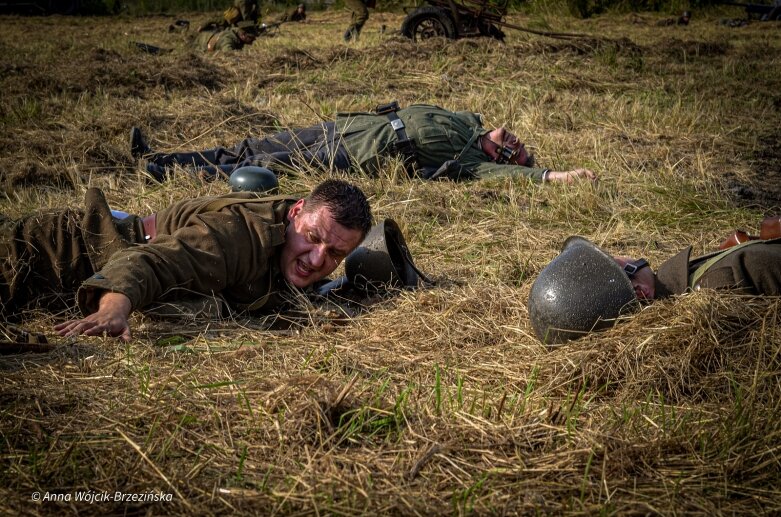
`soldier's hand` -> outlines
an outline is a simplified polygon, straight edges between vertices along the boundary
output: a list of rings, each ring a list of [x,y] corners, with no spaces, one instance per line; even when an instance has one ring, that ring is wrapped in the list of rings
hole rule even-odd
[[[100,298],[98,310],[94,313],[82,319],[72,320],[57,325],[53,328],[63,337],[77,336],[82,334],[90,336],[106,334],[113,337],[118,337],[123,341],[129,341],[131,337],[128,319],[132,306],[129,298],[120,293],[105,292]]]
[[[556,182],[562,182],[566,184],[571,184],[580,179],[587,179],[593,182],[597,182],[597,176],[593,171],[583,168],[578,168],[570,171],[549,171],[546,178],[547,181]]]

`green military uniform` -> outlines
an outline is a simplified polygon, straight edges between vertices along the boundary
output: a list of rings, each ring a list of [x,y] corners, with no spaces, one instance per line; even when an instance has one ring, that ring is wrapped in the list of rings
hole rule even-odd
[[[242,21],[252,21],[253,23],[257,23],[259,16],[259,6],[257,0],[235,0],[232,6],[225,11],[224,16],[226,22],[230,25],[235,25]]]
[[[195,47],[205,52],[213,52],[241,50],[245,44],[239,36],[239,29],[235,27],[222,30],[208,31],[201,32],[196,35],[194,43]]]
[[[415,142],[417,167],[421,169],[436,169],[449,160],[458,160],[462,170],[462,179],[524,176],[540,182],[546,169],[494,163],[481,148],[478,141],[480,136],[489,132],[483,126],[481,115],[473,112],[453,112],[436,106],[420,104],[399,110],[395,113],[404,124],[407,137]],[[389,150],[398,139],[398,133],[394,130],[386,116],[372,113],[339,113],[336,119],[336,129],[341,136],[354,164],[369,172],[376,172],[382,167],[382,157],[392,154]]]
[[[392,126],[388,116],[374,113],[339,113],[335,121],[267,136],[261,139],[249,137],[231,147],[219,147],[191,152],[163,153],[149,153],[147,170],[162,182],[175,164],[192,167],[216,173],[215,167],[226,173],[243,166],[258,165],[280,172],[297,165],[304,164],[326,170],[354,170],[359,168],[369,173],[375,173],[381,170],[386,159],[399,155],[394,148],[399,142],[400,135]],[[445,177],[460,180],[500,177],[525,177],[541,182],[546,169],[496,163],[480,148],[479,137],[489,131],[483,127],[481,115],[470,112],[453,112],[433,105],[415,105],[394,112],[404,125],[405,137],[414,142],[414,164],[422,177],[429,179],[446,161],[457,160],[456,172],[448,172]]]
[[[346,31],[343,38],[347,41],[351,39],[357,39],[359,34],[369,17],[369,12],[367,6],[367,2],[364,0],[344,0],[345,8],[351,11],[351,24]]]
[[[102,193],[96,189],[89,189],[85,197],[86,210],[72,210],[30,216],[19,221],[3,220],[0,238],[0,284],[1,312],[6,316],[40,302],[58,301],[57,306],[70,306],[75,292],[79,308],[86,315],[96,312],[100,295],[105,291],[120,292],[128,297],[134,310],[146,307],[153,303],[220,294],[231,307],[241,310],[273,309],[280,305],[287,285],[279,271],[279,253],[284,242],[287,225],[286,213],[293,199],[271,198],[259,200],[253,193],[239,193],[180,201],[159,212],[156,221],[157,236],[147,244],[141,220],[134,216],[120,220],[114,219]]]
[[[753,241],[722,251],[696,258],[690,259],[691,247],[686,248],[661,265],[656,275],[656,297],[661,298],[674,294],[680,294],[692,288],[734,289],[747,294],[781,296],[781,238],[764,241]]]

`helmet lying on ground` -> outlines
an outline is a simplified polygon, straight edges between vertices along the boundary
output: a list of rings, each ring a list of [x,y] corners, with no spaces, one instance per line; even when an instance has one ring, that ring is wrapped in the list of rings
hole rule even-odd
[[[396,222],[391,219],[387,219],[372,227],[361,245],[348,255],[345,261],[345,273],[348,279],[356,288],[370,292],[374,292],[381,288],[415,288],[418,283],[418,275],[403,235]]]
[[[566,240],[559,255],[543,269],[533,284],[528,303],[531,322],[537,336],[544,344],[559,344],[582,336],[592,331],[612,327],[616,318],[622,314],[640,308],[631,282],[623,270],[612,257],[585,238],[574,236]]]
[[[245,166],[237,169],[231,173],[228,181],[231,186],[233,192],[243,191],[272,194],[276,193],[279,185],[276,175],[268,168],[256,166]]]

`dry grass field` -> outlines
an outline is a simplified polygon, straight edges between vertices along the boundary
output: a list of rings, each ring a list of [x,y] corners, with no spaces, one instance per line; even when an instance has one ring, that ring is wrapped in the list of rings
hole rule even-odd
[[[174,16],[0,18],[0,172],[4,189],[0,212],[16,217],[46,206],[80,206],[87,186],[102,187],[113,207],[144,215],[181,198],[229,191],[225,183],[204,184],[183,174],[163,186],[148,182],[127,150],[128,129],[140,125],[158,149],[204,148],[286,128],[311,125],[340,111],[367,110],[390,99],[484,113],[488,124],[512,127],[543,164],[555,170],[586,166],[600,174],[598,185],[557,186],[505,180],[459,183],[410,180],[397,165],[376,176],[352,176],[368,195],[377,218],[393,217],[401,225],[418,266],[439,282],[436,287],[398,293],[350,321],[313,308],[298,314],[286,331],[269,331],[263,318],[216,321],[159,320],[135,313],[131,343],[99,338],[60,340],[50,327],[76,313],[31,312],[22,323],[61,344],[53,353],[0,356],[0,511],[4,514],[148,515],[249,513],[262,515],[713,514],[781,514],[781,300],[703,291],[653,304],[611,330],[556,348],[546,348],[534,338],[526,305],[532,282],[570,234],[584,235],[613,252],[646,257],[656,266],[690,242],[698,253],[711,250],[736,227],[757,231],[761,217],[781,210],[781,24],[768,22],[734,29],[718,24],[721,13],[696,13],[690,26],[657,26],[661,14],[607,15],[587,20],[511,14],[510,21],[590,35],[566,42],[509,30],[505,45],[491,39],[413,43],[392,33],[401,25],[401,14],[373,13],[358,44],[342,43],[346,12],[314,12],[306,24],[289,24],[236,55],[204,55],[186,48],[186,36],[166,32]],[[326,176],[306,170],[281,178],[283,192],[304,193]],[[170,501],[113,502],[114,494],[170,494]],[[139,52],[131,40],[174,49],[160,56]],[[181,14],[196,26],[206,14]],[[66,500],[33,501],[35,493]]]

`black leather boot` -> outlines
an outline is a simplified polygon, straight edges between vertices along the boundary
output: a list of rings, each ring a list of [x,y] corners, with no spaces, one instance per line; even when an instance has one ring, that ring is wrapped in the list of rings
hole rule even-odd
[[[132,127],[130,131],[130,136],[129,140],[130,148],[130,152],[133,158],[138,159],[153,152],[151,148],[146,143],[139,127]]]
[[[148,162],[145,166],[145,172],[155,181],[159,183],[163,183],[168,178],[169,172],[166,168],[151,162]]]

